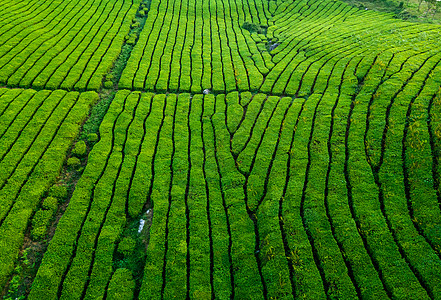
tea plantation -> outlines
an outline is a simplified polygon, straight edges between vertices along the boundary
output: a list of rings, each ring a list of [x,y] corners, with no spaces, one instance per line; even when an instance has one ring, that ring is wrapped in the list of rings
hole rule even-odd
[[[356,8],[337,0],[0,0],[0,289],[2,299],[54,300],[58,299],[441,299],[441,25],[403,21],[390,14]]]

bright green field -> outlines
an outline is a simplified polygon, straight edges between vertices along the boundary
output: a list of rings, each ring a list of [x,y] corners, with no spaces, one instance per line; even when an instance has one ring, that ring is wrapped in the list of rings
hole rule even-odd
[[[356,299],[441,299],[441,26],[401,21],[392,15],[354,8],[338,0],[132,0],[0,0],[0,295],[5,299]]]

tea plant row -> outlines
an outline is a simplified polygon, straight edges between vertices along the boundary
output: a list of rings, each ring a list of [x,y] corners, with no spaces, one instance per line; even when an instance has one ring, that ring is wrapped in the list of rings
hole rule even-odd
[[[438,151],[438,118],[430,117],[438,109],[440,56],[436,52],[417,64],[404,64],[398,74],[409,76],[386,101],[377,93],[396,78],[387,76],[393,67],[387,52],[374,58],[363,72],[363,59],[342,59],[335,61],[322,93],[303,98],[279,97],[247,92],[214,95],[164,94],[119,91],[100,128],[101,139],[91,152],[88,164],[44,257],[31,291],[30,299],[57,298],[104,298],[110,285],[113,293],[119,293],[115,282],[122,276],[131,282],[136,281],[136,287],[123,291],[141,298],[181,297],[200,298],[330,297],[347,298],[439,298],[441,260],[439,234],[441,218],[438,163],[431,152]],[[129,221],[143,217],[146,204],[153,212],[143,274],[139,277],[129,268],[120,266],[117,257]],[[379,130],[383,140],[379,149],[368,147],[375,142],[371,130]],[[423,148],[425,157],[414,155]],[[363,76],[360,82],[355,75],[360,72]],[[142,231],[136,239],[144,239]]]
[[[0,89],[0,180],[0,286],[4,286],[8,277],[13,269],[23,243],[25,232],[44,195],[55,181],[63,166],[68,151],[91,107],[97,101],[98,95],[94,92],[79,93],[59,90],[55,91],[40,91],[16,89]],[[50,204],[48,199],[43,206],[56,211],[57,203]]]
[[[0,14],[0,84],[12,87],[22,87],[40,89],[99,90],[102,84],[102,78],[110,69],[114,60],[118,57],[125,38],[130,28],[130,20],[134,17],[141,1],[76,0],[62,1],[58,0],[42,1],[30,1],[25,5],[19,3],[5,7]]]

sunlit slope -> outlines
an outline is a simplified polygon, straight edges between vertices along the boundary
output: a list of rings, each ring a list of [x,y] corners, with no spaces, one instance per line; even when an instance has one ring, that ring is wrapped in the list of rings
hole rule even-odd
[[[324,297],[384,299],[391,297],[425,299],[440,297],[441,270],[440,245],[441,211],[439,205],[438,163],[436,153],[441,149],[439,112],[441,108],[440,79],[434,79],[441,66],[436,64],[428,74],[426,84],[413,89],[412,81],[388,106],[380,117],[381,104],[372,98],[372,86],[338,81],[336,89],[328,87],[323,94],[313,94],[308,99],[235,92],[221,95],[159,94],[119,91],[100,128],[101,139],[89,156],[89,162],[45,256],[33,285],[30,299],[81,298],[103,298],[108,285],[119,283],[111,277],[129,268],[137,284],[135,294],[141,299],[173,298],[226,298],[303,297],[320,299]],[[137,239],[138,251],[143,251],[143,234],[136,233],[138,220],[145,217],[146,204],[153,217],[146,254],[136,266],[130,264],[131,256],[117,255],[131,222],[130,237]],[[374,142],[370,135],[380,136],[380,149],[373,151],[367,146]],[[376,65],[367,71],[367,77],[376,77],[381,68]]]
[[[152,0],[147,20],[139,40],[132,53],[120,82],[120,87],[141,90],[155,90],[159,91],[172,90],[189,91],[199,93],[204,89],[212,89],[216,91],[249,90],[256,90],[260,85],[264,75],[272,65],[270,56],[267,51],[262,51],[258,49],[249,32],[241,28],[244,22],[266,25],[269,14],[267,1],[258,0],[250,2],[244,1],[184,1],[172,0],[168,1]]]
[[[441,199],[439,158],[441,149],[441,26],[403,22],[390,15],[358,10],[337,1],[195,1],[153,0],[143,29],[123,72],[117,93],[100,127],[99,140],[88,157],[88,163],[46,253],[28,299],[100,299],[123,290],[127,298],[144,299],[232,299],[325,299],[441,299]],[[138,231],[139,220],[152,219],[151,227]],[[137,246],[131,251],[125,251],[128,241]]]
[[[283,12],[274,17],[275,26],[269,27],[267,35],[271,38],[276,37],[282,44],[271,52],[275,66],[266,77],[261,87],[261,91],[282,94],[306,96],[312,93],[322,93],[331,74],[340,73],[349,65],[359,63],[360,67],[355,74],[360,81],[371,64],[375,62],[376,57],[387,57],[383,67],[390,67],[384,80],[391,78],[404,82],[408,79],[405,74],[421,66],[424,61],[437,53],[440,46],[440,26],[404,22],[387,15],[383,15],[375,12],[356,10],[342,3],[331,1],[318,1],[309,6],[303,6],[296,1],[285,5]]]
[[[42,91],[15,89],[0,89],[0,237],[0,286],[4,286],[8,277],[13,270],[31,217],[35,220],[34,213],[39,207],[45,193],[54,182],[62,169],[67,152],[75,139],[91,105],[97,101],[98,95],[94,92],[79,93],[59,90],[55,91]]]
[[[338,1],[257,1],[253,2],[241,1],[156,1],[152,2],[151,9],[145,27],[124,71],[119,86],[123,88],[151,91],[178,91],[198,93],[205,89],[211,89],[216,92],[258,90],[268,93],[292,95],[304,95],[323,91],[325,81],[333,69],[340,71],[351,61],[372,61],[375,56],[385,52],[401,56],[393,63],[398,65],[411,56],[433,51],[439,48],[439,26],[410,23],[395,19],[391,16],[371,11],[361,11]]]
[[[0,12],[0,85],[6,85],[12,87],[29,87],[38,89],[97,90],[101,87],[102,78],[112,66],[113,61],[118,57],[126,35],[129,30],[132,18],[134,17],[140,1],[116,0],[72,0],[64,1],[58,0],[38,1],[29,0],[25,1],[6,1]]]

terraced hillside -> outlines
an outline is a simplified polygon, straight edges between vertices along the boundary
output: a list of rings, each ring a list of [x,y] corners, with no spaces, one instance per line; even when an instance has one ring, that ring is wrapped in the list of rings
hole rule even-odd
[[[354,8],[335,0],[228,0],[190,1],[184,0],[56,2],[27,0],[17,3],[5,2],[0,16],[0,35],[8,38],[0,42],[0,83],[9,87],[0,89],[0,283],[6,298],[24,295],[30,299],[360,299],[441,299],[441,51],[441,26],[405,22],[390,15]],[[23,265],[24,240],[48,245],[21,294],[14,287]],[[54,191],[67,180],[73,191],[65,205]],[[65,159],[78,155],[80,146],[89,154],[81,158],[85,168]]]
[[[40,205],[40,199],[56,178],[61,170],[67,151],[76,137],[89,109],[98,99],[98,95],[94,92],[79,93],[60,90],[52,91],[46,90],[42,91],[15,89],[0,89],[0,166],[1,170],[0,175],[0,284],[4,285],[7,277],[14,268],[29,220]],[[40,221],[43,222],[43,215]]]
[[[39,89],[98,90],[101,86],[102,79],[112,66],[112,62],[116,59],[120,52],[124,39],[130,28],[130,21],[138,8],[140,1],[76,0],[67,1],[55,0],[46,1],[3,1],[0,17],[0,83],[5,85]]]

